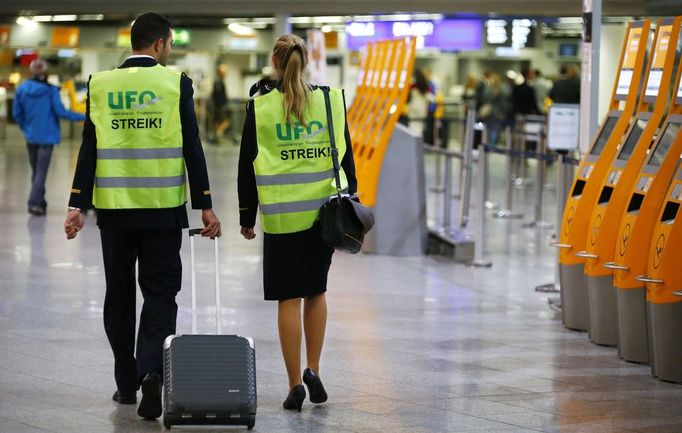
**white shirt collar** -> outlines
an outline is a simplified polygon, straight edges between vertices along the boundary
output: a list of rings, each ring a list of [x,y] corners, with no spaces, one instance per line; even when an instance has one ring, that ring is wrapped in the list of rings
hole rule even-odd
[[[149,55],[129,55],[126,60],[130,59],[141,58],[150,58],[154,60],[157,60],[153,57]]]

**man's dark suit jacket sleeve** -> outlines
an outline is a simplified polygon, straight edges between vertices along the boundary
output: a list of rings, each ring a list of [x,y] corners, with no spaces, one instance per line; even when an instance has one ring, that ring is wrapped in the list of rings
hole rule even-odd
[[[181,82],[180,113],[182,126],[183,144],[183,154],[185,161],[190,187],[191,203],[193,209],[207,209],[212,207],[211,195],[205,157],[199,136],[198,125],[194,108],[192,80],[182,73]]]
[[[198,126],[194,109],[192,82],[190,78],[183,74],[181,78],[180,113],[183,141],[183,155],[187,169],[192,205],[193,209],[206,209],[212,207],[212,203],[205,158],[199,135]],[[90,118],[89,91],[89,82],[88,84],[88,98],[85,123],[83,129],[82,140],[73,181],[69,205],[83,209],[92,208],[92,195],[95,178],[96,158],[96,145],[97,141],[95,127]]]

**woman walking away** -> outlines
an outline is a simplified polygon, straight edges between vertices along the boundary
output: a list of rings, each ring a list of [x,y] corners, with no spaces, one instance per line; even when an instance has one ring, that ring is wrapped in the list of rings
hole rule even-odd
[[[272,63],[275,71],[273,79],[261,80],[252,87],[251,95],[259,94],[248,104],[240,151],[238,182],[241,233],[245,239],[253,239],[257,208],[260,207],[264,235],[263,252],[263,279],[265,300],[278,300],[278,323],[280,343],[289,380],[289,393],[283,404],[284,409],[299,411],[307,394],[301,382],[306,384],[311,403],[323,403],[328,399],[320,375],[320,358],[324,340],[327,317],[326,291],[328,272],[334,250],[323,243],[318,220],[320,206],[336,193],[323,88],[309,85],[303,74],[309,58],[304,40],[294,35],[283,35],[275,43],[272,54]],[[329,89],[329,94],[336,144],[341,162],[342,187],[352,194],[357,190],[350,137],[346,121],[344,93],[339,89]],[[305,334],[306,367],[301,376],[301,334]],[[303,318],[301,322],[301,302],[303,298]]]

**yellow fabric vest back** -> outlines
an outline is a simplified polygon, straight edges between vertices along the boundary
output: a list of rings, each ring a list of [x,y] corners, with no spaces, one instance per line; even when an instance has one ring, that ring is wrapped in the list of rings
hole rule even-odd
[[[186,188],[181,119],[179,111],[181,73],[159,65],[151,67],[139,67],[123,68],[93,74],[90,83],[90,117],[95,127],[97,139],[97,160],[93,204],[100,209],[170,208],[182,205],[186,202]]]
[[[290,123],[286,119],[283,93],[276,89],[267,94],[254,98],[254,104],[258,152],[254,165],[262,224],[265,232],[275,234],[299,232],[310,228],[319,217],[319,210],[323,203],[336,193],[324,96],[320,88],[309,93],[309,103],[306,112],[307,125],[302,125],[293,114]],[[331,89],[330,98],[338,158],[342,160],[347,148],[345,137],[345,108],[342,89]],[[340,174],[342,189],[348,189],[346,176],[342,168]]]

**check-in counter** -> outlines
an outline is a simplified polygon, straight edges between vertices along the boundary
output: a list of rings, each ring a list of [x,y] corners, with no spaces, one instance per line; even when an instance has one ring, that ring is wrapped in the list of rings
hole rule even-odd
[[[584,270],[587,287],[590,325],[589,332],[590,339],[597,344],[612,346],[617,344],[617,319],[616,296],[611,269],[604,268],[603,264],[613,260],[613,245],[615,241],[618,224],[626,198],[649,148],[656,126],[650,127],[646,137],[642,136],[650,117],[650,113],[639,113],[626,134],[626,139],[608,170],[608,174],[602,187],[588,224],[586,249],[575,254],[585,259]]]
[[[679,212],[682,201],[682,171],[678,162],[678,170],[667,191],[664,204],[659,213],[651,241],[647,264],[646,274],[635,278],[646,285],[647,317],[648,325],[650,364],[654,375],[663,380],[682,383],[682,297],[677,294],[682,286],[682,212]]]
[[[560,249],[559,258],[559,268],[563,323],[568,329],[589,330],[589,315],[587,286],[584,274],[584,266],[585,258],[577,256],[577,253],[585,250],[589,220],[598,198],[622,138],[626,132],[636,109],[648,44],[650,21],[629,22],[620,60],[618,77],[614,86],[610,109],[579,168],[569,193],[564,212],[558,242],[554,245]]]
[[[629,361],[643,363],[649,362],[649,357],[646,309],[646,291],[645,284],[636,278],[646,273],[650,246],[654,231],[659,222],[659,215],[674,173],[678,167],[682,150],[682,115],[671,115],[662,129],[647,162],[640,171],[638,178],[629,195],[629,199],[618,229],[618,240],[615,245],[613,262],[606,263],[605,267],[612,269],[614,273],[614,286],[616,290],[618,325],[618,347],[620,356]]]
[[[587,283],[589,311],[589,337],[595,344],[614,346],[618,343],[618,314],[616,289],[613,284],[613,269],[603,265],[614,260],[614,250],[620,223],[634,184],[640,179],[640,172],[649,155],[649,150],[654,141],[655,135],[663,122],[670,97],[671,89],[678,89],[671,84],[678,82],[679,71],[674,75],[676,57],[679,52],[679,36],[682,17],[658,19],[653,52],[650,56],[643,90],[635,118],[627,132],[609,169],[590,219],[585,250],[575,254],[586,259],[584,269]]]

